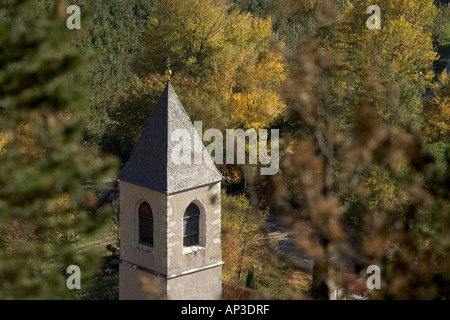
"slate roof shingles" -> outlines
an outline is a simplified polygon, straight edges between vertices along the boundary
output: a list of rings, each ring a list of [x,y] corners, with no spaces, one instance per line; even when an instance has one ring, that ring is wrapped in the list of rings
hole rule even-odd
[[[169,194],[196,187],[211,184],[222,180],[222,176],[213,163],[194,127],[170,83],[168,82],[133,151],[129,159],[119,174],[118,179],[164,193]],[[174,147],[181,142],[171,140],[171,136],[175,129],[183,129],[189,132],[192,144],[194,138],[201,143],[203,155],[207,157],[201,164],[174,164],[171,159],[171,153]]]

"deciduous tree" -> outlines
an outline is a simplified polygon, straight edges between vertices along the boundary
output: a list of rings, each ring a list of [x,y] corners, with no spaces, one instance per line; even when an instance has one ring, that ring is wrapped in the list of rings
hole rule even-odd
[[[448,296],[448,282],[450,278],[449,257],[449,235],[447,231],[450,225],[449,186],[450,171],[448,166],[450,154],[448,150],[445,164],[441,168],[428,152],[417,130],[410,126],[403,128],[393,121],[388,121],[383,112],[392,90],[379,90],[380,86],[384,86],[383,78],[361,79],[361,91],[349,105],[354,110],[349,127],[344,127],[335,108],[344,103],[339,91],[348,85],[346,75],[336,81],[335,75],[344,67],[335,51],[323,45],[323,39],[314,37],[302,43],[299,54],[293,62],[285,84],[285,96],[290,114],[297,114],[301,120],[302,125],[294,139],[293,152],[286,154],[276,189],[275,200],[279,205],[278,210],[285,212],[285,222],[296,234],[296,245],[303,253],[315,259],[312,294],[315,299],[327,299],[329,290],[339,285],[339,276],[350,271],[360,273],[369,265],[378,265],[382,271],[382,288],[371,292],[373,298],[397,299],[416,298],[428,299]],[[357,229],[349,227],[344,221],[350,207],[345,195],[350,195],[358,201],[359,224]],[[324,34],[330,34],[339,24],[335,21],[322,26]],[[412,13],[395,11],[406,21]],[[393,71],[402,64],[389,60]],[[413,83],[413,73],[404,77]],[[392,28],[385,36],[389,38],[396,29]],[[408,1],[399,1],[399,7],[403,6]],[[357,64],[348,68],[367,67]],[[295,181],[295,187],[288,186],[290,181]],[[336,15],[331,12],[329,22]],[[420,22],[412,19],[411,24]],[[385,4],[389,1],[377,1]],[[331,7],[330,11],[338,9]]]
[[[422,0],[418,1],[408,0],[397,1],[391,0],[380,0],[376,1],[358,1],[352,4],[348,1],[342,13],[342,21],[337,26],[330,46],[341,54],[342,61],[335,81],[339,83],[345,91],[350,105],[363,96],[370,97],[376,104],[385,120],[400,125],[414,125],[418,128],[421,123],[419,115],[422,111],[422,96],[425,92],[426,86],[431,84],[434,76],[433,63],[437,58],[433,45],[431,34],[428,30],[432,24],[437,11],[432,0]],[[376,5],[380,7],[381,17],[381,29],[370,29],[366,27],[366,22],[370,15],[365,11],[369,5]],[[367,83],[378,83],[377,91],[371,90]]]
[[[244,195],[236,196],[227,195],[223,191],[221,200],[222,204],[222,255],[225,263],[224,270],[224,278],[228,280],[232,278],[241,280],[242,273],[260,265],[260,258],[269,253],[275,248],[275,243],[264,239],[266,232],[266,225],[267,213],[256,210],[250,206],[249,202]]]

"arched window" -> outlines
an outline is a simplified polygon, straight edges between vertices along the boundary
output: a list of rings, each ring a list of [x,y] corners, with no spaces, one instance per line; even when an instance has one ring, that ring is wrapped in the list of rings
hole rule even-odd
[[[147,202],[143,202],[139,208],[139,243],[148,246],[153,246],[153,216],[152,211],[150,206]]]
[[[191,203],[187,208],[184,214],[183,221],[183,246],[191,246],[199,244],[199,229],[200,211],[199,207],[195,204]]]

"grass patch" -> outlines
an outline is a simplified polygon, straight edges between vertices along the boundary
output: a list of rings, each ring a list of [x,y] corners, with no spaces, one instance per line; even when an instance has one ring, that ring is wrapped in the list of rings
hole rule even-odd
[[[83,290],[80,295],[83,300],[119,300],[119,275],[111,275],[109,276],[96,278],[89,284],[87,289]]]
[[[111,222],[112,223],[106,223],[96,232],[92,234],[87,236],[85,235],[80,235],[80,240],[75,244],[77,245],[81,245],[85,243],[94,241],[102,239],[109,237],[115,236],[116,232],[118,232],[118,228],[115,224]]]
[[[259,268],[255,270],[255,277],[259,292],[284,300],[289,299],[296,299],[310,289],[312,284],[312,276],[309,274],[300,270],[293,265],[279,260],[268,259],[263,261]],[[244,272],[241,280],[236,279],[230,279],[230,281],[241,285],[245,286],[245,281],[247,274]]]
[[[292,299],[299,295],[308,291],[311,287],[312,281],[312,277],[311,275],[300,270],[294,266],[285,263],[281,263],[276,265],[267,264],[263,269],[256,271],[256,279],[259,287],[259,291],[266,293],[281,299]]]
[[[111,223],[106,225],[98,232],[88,237],[85,237],[81,243],[77,245],[77,251],[83,255],[89,253],[90,256],[95,256],[98,263],[98,270],[96,276],[87,283],[82,283],[82,288],[79,293],[80,298],[84,300],[119,300],[119,278],[117,268],[114,268],[110,265],[115,263],[111,260],[115,260],[117,265],[117,259],[113,256],[112,252],[106,249],[105,243],[110,243],[114,242],[114,237],[117,227]]]
[[[98,257],[99,261],[98,270],[96,276],[88,282],[82,284],[82,288],[79,294],[81,299],[86,300],[118,300],[119,296],[119,288],[118,263],[117,257],[103,247],[92,246],[82,252],[81,254],[88,252]]]

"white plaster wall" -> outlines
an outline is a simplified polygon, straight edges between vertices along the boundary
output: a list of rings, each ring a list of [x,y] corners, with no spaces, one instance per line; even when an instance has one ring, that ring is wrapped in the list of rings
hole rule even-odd
[[[167,204],[166,195],[155,191],[153,191],[121,180],[120,185],[120,255],[121,259],[145,267],[163,274],[167,274],[167,223],[166,214]],[[139,205],[144,200],[150,204],[153,214],[153,220],[154,235],[153,252],[146,251],[136,248],[137,232],[134,217],[138,209]]]
[[[194,189],[168,196],[168,216],[167,214],[168,238],[168,273],[169,277],[185,271],[214,264],[221,261],[221,226],[220,203],[220,183],[215,184]],[[187,248],[183,248],[183,219],[184,211],[191,202],[195,203],[199,206],[201,214],[200,223],[200,245]]]
[[[167,293],[167,298],[174,300],[182,300],[186,299],[193,300],[217,300],[222,298],[222,265],[221,265],[205,270],[178,277],[168,280]]]
[[[170,195],[165,194],[144,188],[121,180],[120,185],[120,255],[121,259],[168,276],[169,280],[126,265],[120,265],[119,283],[120,299],[145,299],[146,295],[139,284],[142,277],[148,280],[155,279],[158,284],[163,286],[169,299],[220,299],[222,294],[221,239],[221,233],[220,182]],[[136,245],[137,230],[134,216],[137,212],[139,206],[142,201],[147,201],[152,208],[154,223],[154,239],[153,249],[149,251],[144,250]],[[200,224],[200,246],[183,248],[183,217],[185,209],[193,200],[200,208],[201,213]]]

